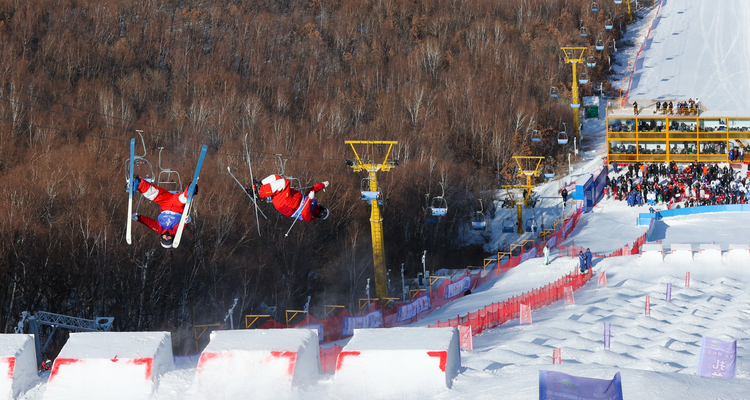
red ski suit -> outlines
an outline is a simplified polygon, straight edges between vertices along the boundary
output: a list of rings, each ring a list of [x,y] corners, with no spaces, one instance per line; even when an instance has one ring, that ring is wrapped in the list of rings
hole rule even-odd
[[[275,208],[285,216],[298,218],[304,221],[313,221],[317,219],[320,214],[320,208],[314,199],[311,200],[307,195],[311,192],[317,192],[325,188],[324,183],[319,183],[311,187],[304,196],[297,190],[291,188],[289,180],[277,175],[273,175],[264,179],[259,190],[259,195],[262,199],[270,197]],[[303,206],[299,212],[300,206]]]
[[[144,216],[138,215],[137,220],[159,234],[167,233],[172,236],[175,235],[179,221],[184,210],[187,199],[187,187],[184,192],[172,193],[141,178],[137,191],[143,194],[147,199],[160,205],[161,209],[157,220]]]

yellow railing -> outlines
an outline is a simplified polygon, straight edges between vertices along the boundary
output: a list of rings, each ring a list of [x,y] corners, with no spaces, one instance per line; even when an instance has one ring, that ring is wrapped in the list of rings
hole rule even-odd
[[[246,315],[245,318],[245,328],[248,329],[252,327],[260,318],[269,318],[272,316],[268,315]],[[248,322],[248,319],[252,319],[252,321]]]

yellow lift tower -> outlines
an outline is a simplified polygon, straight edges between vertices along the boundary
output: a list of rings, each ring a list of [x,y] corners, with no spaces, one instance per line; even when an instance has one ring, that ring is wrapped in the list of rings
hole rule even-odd
[[[574,124],[574,134],[580,144],[579,119],[579,113],[580,105],[578,91],[577,68],[577,64],[584,62],[584,54],[587,48],[585,47],[561,47],[565,56],[565,62],[572,64],[572,75],[573,79],[572,84],[572,100],[571,107],[573,110]]]
[[[540,176],[540,168],[542,161],[546,158],[539,156],[512,156],[518,167],[518,176],[526,178],[526,185],[502,185],[506,190],[508,198],[507,201],[509,205],[517,207],[517,234],[524,234],[523,226],[522,206],[530,207],[532,192],[534,185],[530,178]],[[510,191],[511,188],[522,188],[526,190],[524,198],[520,200],[514,200]]]
[[[355,155],[355,160],[347,160],[347,164],[356,172],[367,171],[369,177],[362,179],[362,200],[368,201],[371,206],[371,218],[370,216],[373,249],[374,277],[377,296],[381,299],[388,298],[383,232],[383,224],[379,206],[382,199],[382,193],[378,186],[376,174],[380,170],[386,172],[398,165],[398,160],[389,160],[394,145],[399,142],[393,141],[344,141],[350,145]],[[376,153],[383,154],[379,150],[387,148],[381,162],[375,161]]]

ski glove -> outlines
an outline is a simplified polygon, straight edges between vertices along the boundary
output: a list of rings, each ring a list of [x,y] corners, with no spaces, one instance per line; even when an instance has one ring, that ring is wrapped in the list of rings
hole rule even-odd
[[[310,191],[309,195],[308,193],[308,197],[310,200],[314,200],[315,196],[315,192],[314,191]]]
[[[135,214],[132,214],[132,218],[134,221],[138,221],[139,219],[139,217],[137,213],[133,213]]]
[[[325,181],[321,183],[325,184],[324,185],[324,188],[327,188],[329,185],[329,181]]]

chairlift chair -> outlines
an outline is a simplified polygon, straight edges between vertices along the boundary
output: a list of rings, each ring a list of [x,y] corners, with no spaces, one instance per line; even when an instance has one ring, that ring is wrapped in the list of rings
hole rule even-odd
[[[600,32],[597,39],[595,46],[595,47],[597,51],[601,51],[604,50],[604,45],[603,34]]]
[[[588,35],[588,30],[585,26],[581,25],[579,32],[581,37],[587,37]]]
[[[513,218],[507,217],[503,220],[502,228],[502,232],[505,233],[511,233],[515,232],[515,224],[512,219]]]
[[[447,201],[441,196],[437,196],[432,199],[432,206],[430,207],[432,216],[441,217],[447,215],[448,206]]]
[[[372,179],[368,177],[363,179],[362,178],[361,189],[361,200],[370,201],[378,200],[382,197],[381,192],[379,188],[375,191],[371,190],[371,185]]]
[[[610,11],[608,18],[605,23],[605,29],[609,30],[613,29],[613,20],[611,12]]]
[[[529,217],[526,221],[525,228],[526,232],[538,232],[538,226],[535,217]]]
[[[145,145],[145,141],[142,134],[142,130],[136,130],[141,140],[143,151],[143,155],[135,155],[134,162],[134,170],[140,165],[145,165],[148,167],[148,171],[144,173],[137,173],[134,171],[134,175],[140,175],[144,177],[147,181],[152,182],[155,176],[153,168],[151,164],[146,157],[147,153]]]
[[[159,147],[158,167],[160,171],[157,178],[157,186],[164,188],[166,184],[176,185],[176,192],[183,190],[184,188],[182,185],[181,178],[178,172],[167,168],[162,167],[162,157],[161,157],[164,147]],[[173,174],[176,175],[176,181],[172,176]]]
[[[562,123],[563,124],[563,128],[558,134],[558,144],[562,144],[564,145],[568,143],[568,138],[567,134],[566,125],[563,121]]]
[[[589,78],[588,74],[586,70],[583,70],[579,76],[578,78],[579,82],[579,84],[586,84],[589,82]]]
[[[557,87],[553,86],[551,86],[550,91],[550,97],[554,98],[558,98],[559,96],[559,91]]]
[[[546,179],[550,179],[554,178],[555,174],[554,173],[554,169],[551,165],[547,165],[544,170],[544,175]]]
[[[287,176],[285,173],[285,167],[287,160],[281,158],[282,154],[274,154],[278,157],[280,171],[279,175],[283,177],[289,181],[292,188],[297,189],[302,189],[301,181],[299,179],[292,176]],[[271,198],[267,198],[267,200]]]
[[[622,4],[622,0],[614,0],[614,3],[617,4]]]
[[[598,12],[600,8],[599,4],[596,2],[592,2],[591,7],[591,11],[594,12]]]
[[[480,210],[476,211],[473,216],[472,221],[472,229],[476,231],[484,231],[487,225],[486,218],[483,212],[483,207],[482,200],[480,199]]]
[[[591,55],[587,57],[586,62],[586,66],[590,68],[594,68],[596,65],[596,60],[594,56]]]
[[[535,129],[532,133],[531,136],[531,141],[534,142],[540,142],[542,141],[542,137],[540,132],[539,131]]]

